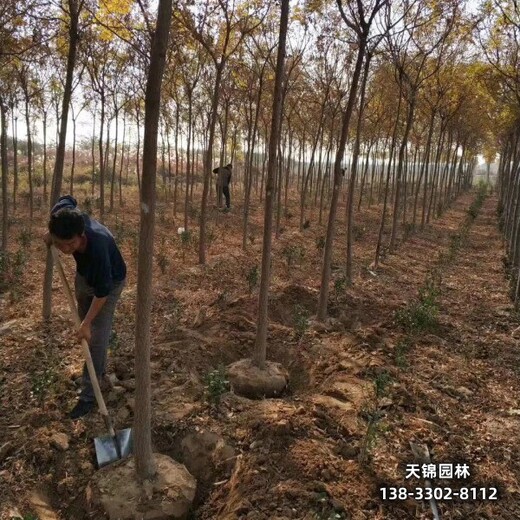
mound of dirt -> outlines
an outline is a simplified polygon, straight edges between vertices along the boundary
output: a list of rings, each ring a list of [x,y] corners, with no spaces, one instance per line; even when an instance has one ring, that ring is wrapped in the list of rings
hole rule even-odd
[[[132,520],[138,517],[147,520],[170,520],[175,519],[182,520],[186,519],[192,502],[195,496],[196,482],[185,466],[176,462],[169,457],[159,454],[154,454],[157,471],[156,478],[152,481],[145,481],[141,484],[137,481],[135,469],[135,460],[131,458],[108,466],[95,473],[87,489],[87,500],[95,506],[101,505],[111,520]]]
[[[288,372],[279,363],[267,362],[264,370],[260,369],[254,365],[251,359],[243,359],[232,364],[228,369],[228,374],[233,391],[239,395],[255,399],[266,397],[275,397],[280,395],[286,388],[289,380]]]

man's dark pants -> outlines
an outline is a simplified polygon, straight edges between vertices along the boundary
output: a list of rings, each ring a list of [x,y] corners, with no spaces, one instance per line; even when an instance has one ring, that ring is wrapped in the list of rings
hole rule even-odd
[[[115,308],[125,284],[124,280],[117,283],[109,294],[105,303],[91,324],[91,339],[89,343],[90,352],[98,380],[104,375],[106,366],[107,353]],[[78,303],[78,311],[80,319],[84,319],[91,305],[94,295],[94,289],[88,285],[84,277],[76,272],[75,287],[76,298]],[[83,368],[82,389],[80,396],[80,400],[88,402],[95,402],[95,396],[86,365],[85,363]]]
[[[223,186],[222,189],[222,191],[225,197],[226,201],[226,207],[229,208],[230,208],[230,195],[229,186]]]

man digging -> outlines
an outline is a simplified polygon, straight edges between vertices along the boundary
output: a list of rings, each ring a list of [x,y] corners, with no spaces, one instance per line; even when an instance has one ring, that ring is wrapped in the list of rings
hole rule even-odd
[[[75,293],[78,305],[78,314],[82,321],[77,333],[78,341],[85,339],[88,343],[97,377],[101,379],[105,372],[107,353],[115,308],[125,284],[126,276],[126,265],[111,233],[107,228],[78,209],[76,201],[71,195],[61,197],[52,209],[47,232],[43,239],[49,248],[52,244],[64,254],[73,255],[76,262]],[[77,403],[69,414],[70,419],[77,419],[89,413],[95,407],[95,396],[86,365],[83,366],[82,389]]]

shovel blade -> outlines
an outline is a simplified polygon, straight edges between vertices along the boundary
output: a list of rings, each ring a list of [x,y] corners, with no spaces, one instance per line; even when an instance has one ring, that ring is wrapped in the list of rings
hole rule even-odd
[[[133,436],[131,427],[115,433],[115,437],[108,435],[100,437],[96,437],[94,440],[96,455],[96,460],[99,468],[100,468],[118,460],[123,459],[132,454],[133,450]],[[117,454],[119,450],[121,457]]]

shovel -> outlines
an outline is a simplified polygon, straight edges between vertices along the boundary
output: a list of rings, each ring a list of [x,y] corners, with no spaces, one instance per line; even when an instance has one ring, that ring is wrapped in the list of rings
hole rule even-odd
[[[133,449],[133,437],[131,428],[124,429],[116,433],[113,426],[104,401],[92,360],[88,344],[86,340],[82,338],[81,347],[93,388],[99,410],[102,416],[109,434],[105,436],[95,438],[94,441],[97,463],[99,468],[118,460],[125,458],[131,454]],[[73,296],[62,266],[57,249],[51,244],[51,252],[69,303],[73,321],[78,328],[81,323]]]

